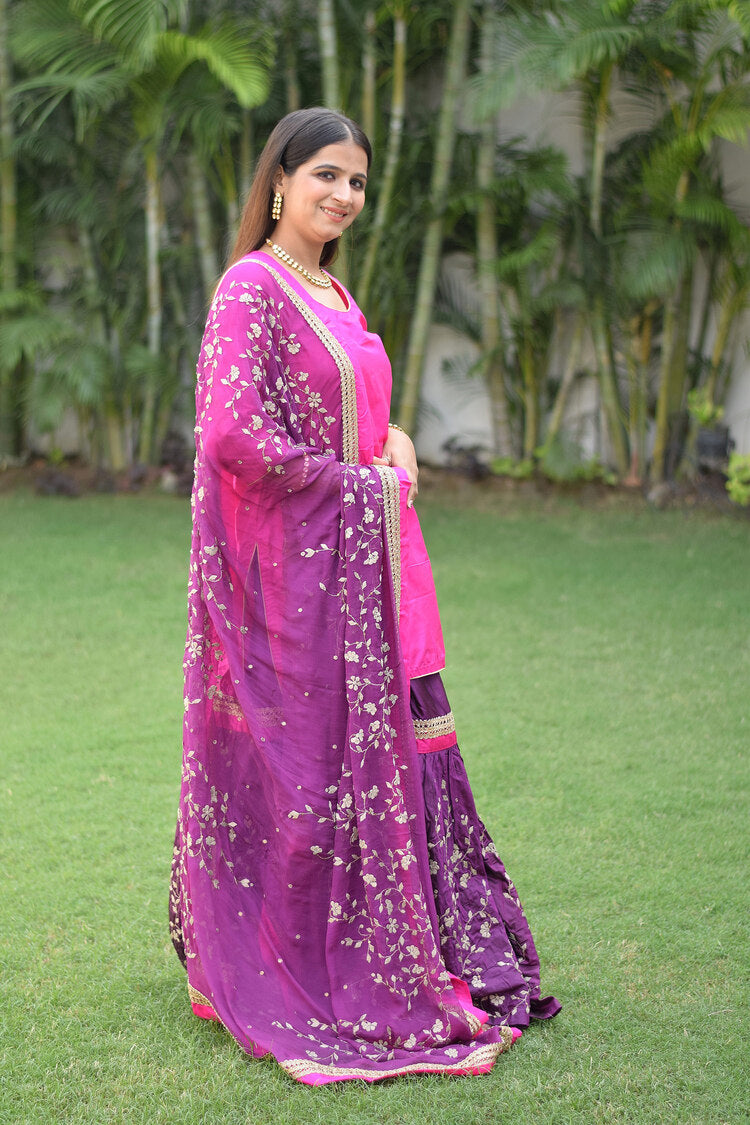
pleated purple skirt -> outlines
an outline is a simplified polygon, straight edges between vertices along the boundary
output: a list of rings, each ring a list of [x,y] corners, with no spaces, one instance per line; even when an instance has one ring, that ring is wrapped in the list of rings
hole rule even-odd
[[[468,983],[474,1004],[488,1012],[492,1022],[524,1029],[531,1019],[548,1019],[556,1015],[562,1005],[553,997],[540,997],[540,965],[532,934],[515,888],[476,809],[469,781],[456,739],[454,720],[439,673],[411,680],[411,707],[420,754],[431,874],[438,919],[442,955],[448,970]]]

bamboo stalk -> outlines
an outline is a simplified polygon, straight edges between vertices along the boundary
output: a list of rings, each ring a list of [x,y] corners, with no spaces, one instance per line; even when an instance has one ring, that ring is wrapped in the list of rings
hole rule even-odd
[[[340,87],[336,27],[333,0],[318,0],[318,35],[321,59],[323,90],[323,104],[330,109],[340,109]]]
[[[440,111],[429,202],[432,216],[425,235],[417,283],[415,305],[410,332],[399,419],[402,426],[410,432],[414,432],[427,338],[431,322],[443,234],[444,213],[455,141],[458,105],[465,74],[471,18],[471,0],[457,0],[453,8],[453,19],[447,58],[442,104]]]
[[[482,125],[480,132],[477,168],[477,184],[480,196],[477,218],[476,247],[481,315],[481,333],[482,349],[485,357],[483,374],[490,400],[493,441],[493,452],[496,457],[508,457],[512,455],[512,440],[506,391],[496,265],[498,256],[496,204],[491,190],[495,174],[496,140],[496,121],[490,116]],[[493,43],[490,24],[494,8],[493,0],[485,0],[483,13],[480,64],[481,73],[486,76],[490,74],[493,66]]]
[[[361,125],[366,135],[374,142],[375,137],[376,116],[376,60],[375,49],[376,17],[374,9],[370,7],[366,12],[364,24],[365,30],[362,65],[363,72],[361,114]]]
[[[592,335],[595,349],[603,406],[616,467],[622,477],[627,472],[628,460],[620,399],[611,352],[611,333],[602,296],[596,296],[592,313]],[[606,153],[606,136],[610,112],[609,100],[615,63],[607,63],[601,71],[599,91],[597,95],[592,154],[589,223],[594,234],[599,241],[602,235],[602,220],[601,216],[604,164]]]
[[[284,7],[284,29],[283,34],[285,85],[287,112],[291,112],[300,108],[301,102],[296,51],[298,16],[296,0],[286,0]]]
[[[11,101],[12,67],[9,49],[8,0],[0,0],[0,291],[10,293],[18,288],[16,163],[13,151],[15,134]],[[9,450],[18,456],[24,451],[26,434],[26,368],[23,359],[13,371],[3,371],[0,380],[0,452]]]
[[[394,39],[392,69],[391,109],[386,158],[376,209],[358,287],[358,304],[367,311],[377,255],[385,231],[394,190],[401,147],[405,111],[407,26],[405,13],[403,5],[394,14]]]
[[[146,191],[145,211],[147,284],[147,350],[154,356],[160,355],[162,319],[162,292],[159,254],[160,186],[158,176],[158,159],[155,147],[148,144],[145,155]],[[146,379],[143,399],[139,443],[139,460],[144,464],[151,463],[157,392],[154,378],[151,374]]]
[[[192,197],[194,228],[204,293],[209,297],[215,288],[219,272],[218,260],[215,248],[208,187],[203,168],[194,149],[188,151],[188,170]]]
[[[585,315],[579,312],[576,317],[572,339],[569,347],[562,379],[556,395],[545,436],[545,445],[549,446],[556,437],[560,430],[570,392],[573,386],[580,358],[585,326]]]
[[[13,151],[14,141],[14,126],[11,102],[12,68],[8,45],[9,30],[8,25],[8,0],[0,0],[0,247],[2,262],[0,281],[3,291],[7,293],[17,288],[18,280],[18,270],[16,246],[17,236],[17,212],[16,167]]]

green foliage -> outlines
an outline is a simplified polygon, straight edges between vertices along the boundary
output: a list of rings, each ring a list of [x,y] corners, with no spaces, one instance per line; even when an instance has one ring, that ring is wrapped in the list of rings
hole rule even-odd
[[[688,394],[687,399],[688,410],[691,416],[701,427],[710,427],[721,421],[724,412],[722,406],[715,404],[707,386],[703,385],[692,389]]]
[[[519,480],[529,479],[533,476],[535,469],[535,464],[532,458],[526,458],[518,460],[508,457],[499,457],[492,460],[490,464],[491,471],[496,475],[501,476],[506,476],[512,479]]]
[[[726,488],[731,499],[736,503],[743,506],[750,506],[750,454],[741,454],[733,452],[729,459]]]
[[[597,457],[585,459],[579,445],[564,434],[557,434],[552,441],[547,442],[536,451],[537,465],[539,471],[550,480],[559,483],[578,483],[598,481],[611,485],[616,483],[616,477]]]
[[[561,354],[583,317],[583,355],[592,345],[610,434],[627,425],[630,457],[645,465],[644,431],[654,416],[665,443],[670,419],[684,412],[689,390],[704,383],[719,406],[726,390],[736,326],[750,299],[748,230],[717,169],[720,144],[745,143],[750,112],[750,22],[745,4],[712,0],[519,3],[482,8],[465,120],[485,121],[517,97],[553,91],[575,92],[583,143],[583,174],[572,177],[563,154],[552,145],[529,147],[524,137],[498,142],[492,186],[477,190],[477,135],[461,136],[445,209],[445,249],[474,252],[479,205],[489,191],[497,220],[500,344],[492,346],[510,420],[510,443],[530,456],[545,440],[545,418],[563,419],[563,371],[579,369],[575,354]],[[18,258],[22,288],[41,280],[49,323],[33,325],[18,308],[4,315],[5,370],[14,355],[35,367],[24,400],[45,428],[66,395],[82,404],[95,387],[103,397],[93,416],[114,408],[124,434],[129,410],[128,456],[134,453],[148,385],[165,388],[154,407],[162,419],[190,399],[191,372],[209,288],[236,225],[242,190],[269,129],[293,102],[317,104],[321,96],[315,5],[289,0],[249,5],[231,0],[26,0],[11,5],[12,105],[18,185]],[[393,60],[393,13],[397,8],[407,21],[407,115],[394,195],[365,310],[372,328],[382,333],[394,364],[397,391],[409,330],[435,150],[436,107],[454,6],[446,2],[410,5],[376,4],[376,159],[365,213],[341,250],[350,288],[356,289],[383,167]],[[366,0],[336,4],[343,108],[359,114]],[[444,291],[438,311],[476,339],[484,338],[479,308]],[[621,106],[637,109],[639,123],[614,145],[611,115]],[[60,316],[97,347],[81,352],[82,375]],[[67,247],[63,278],[46,261],[49,245],[61,239]],[[136,357],[147,342],[162,357],[147,377]],[[191,187],[197,165],[208,205],[196,203]],[[691,310],[705,304],[698,332],[689,333]],[[147,229],[144,213],[145,170],[152,213]],[[480,76],[479,39],[492,55]],[[708,300],[698,289],[705,268],[709,282]]]

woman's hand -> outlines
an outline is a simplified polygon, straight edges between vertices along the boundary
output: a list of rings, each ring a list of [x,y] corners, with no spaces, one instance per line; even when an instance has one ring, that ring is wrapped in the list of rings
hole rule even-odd
[[[399,429],[389,428],[388,435],[383,451],[384,463],[406,470],[410,483],[407,499],[407,506],[412,507],[418,494],[418,477],[419,471],[414,446],[410,438],[406,433]]]

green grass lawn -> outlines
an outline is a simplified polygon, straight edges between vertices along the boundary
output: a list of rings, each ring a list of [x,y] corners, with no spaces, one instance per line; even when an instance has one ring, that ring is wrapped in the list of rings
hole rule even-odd
[[[466,494],[440,500],[433,492],[419,502],[441,600],[448,653],[447,684],[478,805],[525,903],[542,957],[544,989],[561,997],[564,1012],[549,1025],[535,1025],[485,1079],[408,1078],[369,1087],[357,1082],[315,1089],[298,1086],[268,1060],[249,1061],[222,1030],[191,1017],[182,969],[168,944],[167,883],[180,771],[181,673],[189,519],[187,502],[158,496],[43,499],[24,493],[0,496],[2,575],[0,583],[0,871],[0,1027],[0,1122],[220,1125],[442,1125],[695,1122],[704,1125],[748,1121],[748,749],[750,745],[750,522],[717,516],[614,508],[586,510],[563,500],[466,504]]]

